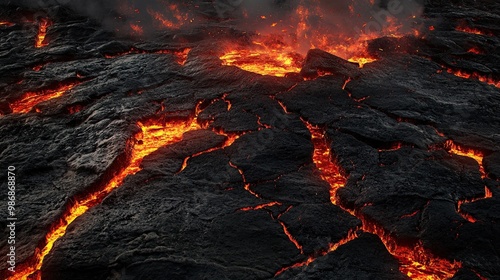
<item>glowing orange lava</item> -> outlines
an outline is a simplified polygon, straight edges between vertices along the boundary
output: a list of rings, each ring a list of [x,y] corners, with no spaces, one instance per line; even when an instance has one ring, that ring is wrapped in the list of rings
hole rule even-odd
[[[45,18],[42,18],[40,21],[39,25],[39,29],[36,40],[35,47],[38,48],[44,47],[48,45],[47,41],[46,43],[45,41],[48,27],[52,24],[50,20]]]
[[[230,66],[235,66],[249,72],[257,73],[263,75],[268,75],[280,77],[284,77],[288,73],[296,73],[300,72],[302,65],[302,58],[292,53],[285,53],[274,50],[264,49],[248,50],[242,49],[240,50],[232,50],[220,56],[223,65]]]
[[[493,86],[500,88],[500,80],[497,80],[490,76],[485,75],[474,72],[470,73],[462,70],[456,70],[449,68],[448,67],[447,72],[461,78],[468,79],[475,79]]]
[[[254,206],[248,207],[244,207],[238,210],[245,211],[251,211],[263,209],[269,207],[275,206],[279,206],[283,204],[279,202],[269,202],[271,203],[267,203]]]
[[[365,64],[371,63],[377,61],[377,59],[376,58],[366,57],[353,57],[348,59],[349,63],[350,62],[359,64],[359,67],[362,68],[363,68]]]
[[[21,99],[12,103],[10,106],[13,113],[27,113],[31,111],[34,107],[42,102],[56,98],[61,96],[68,91],[75,87],[79,83],[74,83],[65,85],[53,90],[44,90],[40,92],[29,92],[25,93]]]
[[[479,48],[475,47],[470,48],[467,52],[469,53],[478,54],[482,54],[482,52]]]
[[[7,21],[0,21],[0,27],[1,27],[5,26],[10,27],[14,25],[15,24]]]
[[[142,131],[135,136],[135,142],[132,149],[129,164],[115,175],[105,186],[81,199],[78,199],[69,210],[64,213],[62,218],[54,225],[46,236],[45,244],[41,250],[37,250],[34,257],[34,265],[26,267],[21,271],[16,272],[16,275],[10,278],[14,280],[27,279],[30,275],[34,275],[37,279],[41,279],[40,271],[45,257],[52,249],[55,242],[66,233],[67,227],[77,218],[82,215],[90,208],[98,204],[113,190],[120,187],[126,177],[135,174],[141,170],[141,163],[144,158],[160,148],[164,146],[171,145],[182,140],[183,134],[189,131],[197,130],[201,129],[196,117],[189,121],[183,122],[162,123],[154,121],[148,121],[138,124]]]
[[[463,147],[455,143],[451,140],[447,140],[445,143],[445,148],[451,153],[462,156],[468,157],[473,159],[479,164],[479,168],[482,178],[486,178],[486,173],[483,164],[483,160],[484,154],[480,151],[479,151],[472,149]]]
[[[337,191],[345,185],[346,179],[342,174],[339,167],[331,161],[333,160],[329,143],[325,138],[324,131],[313,125],[304,121],[312,136],[312,140],[314,147],[313,161],[321,173],[321,178],[330,184],[330,194],[332,203],[339,206],[346,211],[360,219],[363,223],[363,231],[378,235],[388,250],[400,263],[400,271],[404,274],[413,279],[425,280],[434,279],[444,279],[451,278],[462,265],[458,262],[452,262],[437,257],[424,248],[420,243],[411,248],[399,245],[385,230],[370,222],[357,212],[343,207],[337,202]],[[314,260],[309,260],[301,265],[305,265]]]
[[[331,153],[330,149],[329,144],[325,139],[323,130],[306,122],[305,123],[311,134],[313,144],[315,148],[313,156],[313,161],[320,172],[321,178],[325,181],[329,183],[330,187],[330,198],[332,203],[337,205],[336,196],[338,189],[343,187],[346,182],[346,178],[341,174],[340,169],[337,165],[332,162]]]
[[[480,35],[484,35],[488,36],[491,35],[478,29],[465,26],[461,25],[456,28],[457,31],[473,34]]]
[[[269,22],[269,17],[261,16],[257,19],[256,28],[257,35],[252,37],[253,43],[237,47],[231,45],[224,48],[224,52],[220,57],[223,65],[233,65],[250,72],[281,77],[290,72],[299,73],[303,59],[298,58],[296,54],[303,56],[309,49],[320,49],[357,64],[361,67],[377,60],[368,53],[368,41],[385,36],[401,38],[405,35],[413,35],[418,36],[419,30],[405,31],[402,24],[394,17],[387,17],[386,21],[380,30],[371,30],[366,22],[362,27],[351,32],[335,29],[334,25],[328,23],[332,20],[332,15],[323,9],[320,1],[314,0],[305,1],[301,0],[294,11],[292,11],[287,19]]]

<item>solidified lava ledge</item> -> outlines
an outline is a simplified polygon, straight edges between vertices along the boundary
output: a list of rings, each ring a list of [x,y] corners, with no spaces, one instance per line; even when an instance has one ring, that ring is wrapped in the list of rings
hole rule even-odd
[[[0,275],[6,279],[350,279],[500,279],[500,7],[497,1],[348,1],[338,4],[320,0],[232,1],[228,0],[168,1],[41,1],[0,1],[0,163],[1,205]],[[8,166],[15,166],[15,273],[7,260],[12,244],[8,242]]]

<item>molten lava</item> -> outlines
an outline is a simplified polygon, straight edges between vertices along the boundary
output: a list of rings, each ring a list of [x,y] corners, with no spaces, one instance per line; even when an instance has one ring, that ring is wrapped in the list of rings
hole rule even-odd
[[[456,30],[462,32],[472,34],[481,35],[490,36],[490,33],[487,33],[475,28],[473,28],[463,25],[459,25],[461,26],[456,27]]]
[[[445,147],[450,153],[454,154],[471,158],[475,160],[479,165],[479,170],[483,179],[486,177],[486,173],[483,164],[483,160],[484,154],[480,151],[479,151],[472,149],[463,147],[455,143],[451,140],[449,140],[445,142]]]
[[[5,27],[3,26],[10,27],[12,26],[15,25],[14,23],[6,21],[0,21],[0,27]]]
[[[39,24],[39,28],[35,44],[36,49],[37,48],[41,48],[47,46],[48,44],[46,41],[46,36],[48,27],[50,27],[52,23],[51,22],[49,19],[43,18],[41,18]]]
[[[376,58],[368,57],[353,57],[348,59],[349,63],[350,62],[359,64],[359,67],[362,68],[363,68],[365,64],[371,63],[378,60]]]
[[[413,279],[425,280],[434,279],[444,279],[451,278],[462,265],[458,262],[451,262],[447,260],[438,258],[431,253],[420,244],[417,244],[412,248],[401,246],[382,228],[370,222],[357,212],[343,207],[337,202],[337,191],[344,186],[346,182],[346,178],[342,175],[338,166],[332,162],[331,150],[329,144],[324,135],[324,131],[313,125],[304,121],[312,136],[312,140],[314,147],[313,161],[319,170],[323,179],[330,184],[330,193],[332,203],[339,206],[346,211],[360,219],[363,223],[363,231],[378,235],[388,250],[400,263],[400,271],[406,275]],[[315,259],[311,259],[297,266],[306,265]],[[335,246],[336,248],[342,244]],[[346,242],[351,239],[348,238]]]
[[[279,202],[269,202],[271,203],[267,203],[254,206],[248,207],[244,207],[238,210],[245,211],[253,211],[263,209],[269,207],[275,206],[279,206],[283,204]]]
[[[141,170],[141,163],[144,158],[160,148],[164,146],[171,145],[182,140],[183,134],[189,131],[197,130],[201,129],[196,117],[187,122],[182,122],[162,123],[151,120],[138,124],[142,131],[135,136],[135,143],[133,146],[130,160],[127,166],[120,171],[105,185],[100,189],[80,199],[77,199],[69,209],[64,213],[59,221],[53,225],[46,237],[45,243],[41,250],[37,250],[34,259],[34,265],[25,267],[22,271],[18,271],[11,279],[16,280],[21,279],[25,280],[31,275],[35,275],[36,279],[41,279],[40,270],[42,266],[45,256],[50,253],[55,242],[61,237],[65,235],[67,227],[77,218],[85,213],[89,209],[98,204],[113,190],[120,187],[126,177],[135,174]]]
[[[31,111],[37,105],[41,103],[61,96],[67,92],[75,87],[79,83],[73,83],[64,85],[56,89],[50,90],[44,90],[40,92],[29,92],[25,93],[21,99],[14,102],[10,106],[13,113],[27,113]]]
[[[470,73],[462,70],[456,70],[449,68],[448,67],[447,72],[461,78],[468,79],[475,79],[487,84],[492,85],[498,88],[500,88],[500,80],[497,80],[490,76],[489,76],[475,72]]]
[[[401,37],[405,35],[418,35],[418,30],[405,31],[402,25],[395,17],[389,16],[385,18],[385,22],[376,31],[369,28],[373,21],[356,28],[350,24],[353,28],[351,32],[346,32],[344,28],[339,28],[343,23],[339,23],[331,13],[338,12],[334,9],[328,11],[321,8],[325,6],[321,1],[313,0],[308,1],[300,0],[295,10],[288,15],[287,19],[274,19],[273,15],[257,17],[255,23],[257,35],[252,37],[253,43],[238,47],[228,46],[220,57],[223,65],[234,65],[244,70],[261,74],[282,77],[287,73],[292,72],[299,73],[302,59],[298,58],[296,54],[304,55],[309,49],[320,49],[342,58],[358,64],[361,67],[377,60],[368,53],[368,41],[385,36],[394,37]],[[351,20],[358,16],[353,5],[351,5]],[[373,6],[375,3],[365,3]]]
[[[247,50],[243,49],[230,51],[221,56],[222,65],[231,66],[235,66],[249,72],[257,73],[263,75],[268,75],[280,77],[284,77],[288,73],[297,73],[301,70],[303,58],[298,55],[291,53],[282,52],[281,51],[265,49]]]

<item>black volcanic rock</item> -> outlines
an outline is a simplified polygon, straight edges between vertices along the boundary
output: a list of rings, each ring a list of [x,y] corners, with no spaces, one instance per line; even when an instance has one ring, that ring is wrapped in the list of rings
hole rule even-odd
[[[45,235],[75,201],[106,185],[129,161],[140,123],[155,120],[162,124],[194,120],[203,128],[189,132],[144,158],[137,173],[126,178],[122,184],[72,223],[43,261],[42,279],[406,279],[397,260],[367,225],[374,225],[402,246],[422,246],[435,257],[463,265],[452,279],[499,279],[500,271],[500,144],[499,35],[500,6],[495,1],[427,1],[419,36],[385,37],[368,42],[369,50],[378,60],[360,69],[357,65],[320,50],[309,50],[301,72],[281,78],[247,72],[234,66],[223,66],[219,57],[228,43],[252,41],[250,33],[239,30],[232,20],[214,21],[192,29],[168,30],[142,38],[127,34],[60,5],[41,10],[12,2],[0,4],[0,21],[12,21],[14,26],[0,24],[0,186],[7,191],[6,167],[16,166],[16,256],[19,269],[45,241]],[[319,128],[331,153],[323,151],[347,179],[336,194],[337,205],[331,204],[330,187],[313,161],[314,146],[306,122]],[[37,104],[29,113],[13,113],[11,104],[29,93],[42,93],[70,84],[75,86],[60,97]],[[53,22],[48,31],[48,47],[34,48],[40,17],[49,16]],[[453,153],[448,141],[484,155],[482,162]],[[7,235],[7,211],[0,211],[0,226]],[[9,245],[6,238],[0,239],[0,254],[6,256]],[[460,25],[478,29],[484,34],[456,30]],[[0,276],[7,276],[7,262],[1,261]],[[179,53],[190,49],[184,64]],[[7,195],[0,196],[0,205],[7,206]]]

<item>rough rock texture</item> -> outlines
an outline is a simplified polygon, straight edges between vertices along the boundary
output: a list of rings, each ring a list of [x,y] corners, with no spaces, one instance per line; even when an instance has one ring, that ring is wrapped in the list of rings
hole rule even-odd
[[[138,123],[148,120],[187,121],[200,109],[197,121],[208,125],[203,129],[187,133],[176,143],[161,148],[145,158],[138,173],[125,179],[122,185],[83,215],[76,219],[43,262],[41,279],[408,279],[399,269],[398,257],[391,254],[379,236],[362,231],[362,223],[375,224],[400,244],[420,244],[435,256],[463,264],[452,279],[500,279],[500,89],[474,78],[467,79],[448,73],[448,69],[476,73],[499,82],[500,6],[492,1],[456,1],[461,7],[429,0],[423,24],[435,27],[420,37],[382,38],[370,42],[369,51],[379,59],[359,69],[351,63],[317,49],[309,52],[301,73],[282,78],[263,76],[220,64],[220,43],[247,36],[224,23],[186,31],[168,32],[146,42],[117,36],[92,20],[69,13],[64,7],[52,7],[53,23],[47,35],[50,44],[42,49],[33,47],[38,28],[34,22],[19,20],[37,11],[1,4],[0,19],[14,22],[14,26],[0,25],[0,189],[7,190],[6,167],[16,166],[17,264],[28,261],[53,225],[75,198],[103,185],[127,164],[132,141],[140,130]],[[323,129],[333,156],[348,181],[337,193],[337,206],[331,203],[329,188],[312,161],[313,145],[306,121]],[[37,92],[72,83],[76,85],[62,96],[36,105],[30,113],[14,114],[10,105],[28,92]],[[483,152],[484,177],[476,160],[455,154],[446,145],[447,139],[465,148]],[[480,35],[456,31],[455,27],[464,22],[489,34]],[[355,233],[356,237],[328,253],[328,247]],[[177,52],[190,48],[186,63],[179,65]],[[230,146],[224,146],[227,137],[219,131],[240,136]],[[0,255],[5,256],[8,246],[6,238],[0,239]],[[0,227],[6,228],[6,211],[0,211]],[[7,262],[1,261],[1,276],[7,275]],[[472,46],[481,50],[480,55],[468,52]],[[307,265],[292,267],[311,258],[315,260]],[[6,196],[1,195],[0,205],[7,205]],[[319,70],[329,75],[316,78]]]

